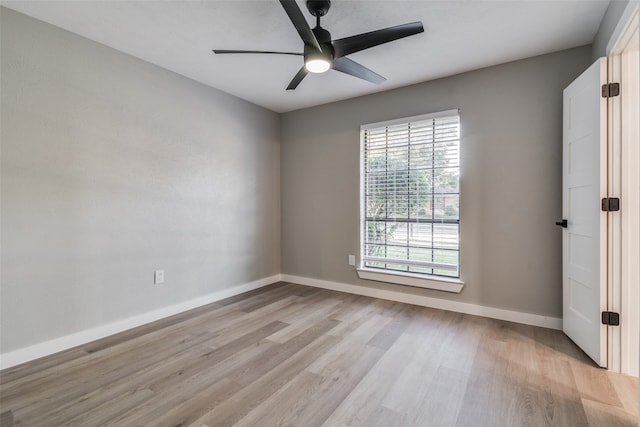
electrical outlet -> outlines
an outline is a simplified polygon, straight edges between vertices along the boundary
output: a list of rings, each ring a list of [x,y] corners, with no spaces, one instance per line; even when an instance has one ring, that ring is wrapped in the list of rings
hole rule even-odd
[[[156,270],[154,273],[154,284],[159,284],[164,283],[164,270]]]
[[[355,256],[353,255],[349,255],[348,258],[348,262],[350,266],[355,266]]]

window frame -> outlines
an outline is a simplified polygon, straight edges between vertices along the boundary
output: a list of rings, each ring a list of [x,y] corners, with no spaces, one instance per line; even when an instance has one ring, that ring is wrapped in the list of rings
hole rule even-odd
[[[360,126],[360,175],[359,179],[360,183],[359,201],[360,205],[360,220],[359,263],[356,269],[358,276],[362,279],[378,281],[409,286],[459,293],[465,285],[462,279],[461,258],[461,232],[460,209],[458,213],[458,277],[443,276],[424,273],[416,273],[382,268],[366,267],[364,258],[366,238],[365,231],[365,220],[366,212],[365,199],[364,139],[363,132],[367,130],[422,121],[454,116],[458,116],[460,121],[460,109],[453,109],[429,114],[401,118],[385,121],[366,124]],[[458,191],[459,203],[461,199],[461,189],[459,185]],[[459,135],[458,155],[461,150],[460,144],[461,135]],[[458,173],[462,169],[459,161],[458,166]]]

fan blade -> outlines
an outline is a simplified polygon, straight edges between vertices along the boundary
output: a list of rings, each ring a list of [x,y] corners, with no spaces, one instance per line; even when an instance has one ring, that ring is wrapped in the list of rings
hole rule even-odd
[[[319,51],[323,51],[322,50],[308,23],[302,13],[295,0],[280,0],[280,2],[300,36],[305,44],[309,44],[316,48]]]
[[[424,32],[423,24],[420,21],[386,28],[370,32],[335,40],[332,42],[335,53],[335,58],[339,58],[353,53],[412,35]]]
[[[277,54],[290,55],[303,56],[303,53],[288,52],[268,51],[263,51],[241,50],[226,50],[214,49],[213,52],[217,54]]]
[[[332,68],[337,71],[354,76],[372,83],[379,84],[387,80],[378,74],[356,62],[346,57],[342,57],[333,61]]]
[[[294,90],[304,78],[308,73],[308,72],[304,65],[294,77],[286,89],[287,90]]]

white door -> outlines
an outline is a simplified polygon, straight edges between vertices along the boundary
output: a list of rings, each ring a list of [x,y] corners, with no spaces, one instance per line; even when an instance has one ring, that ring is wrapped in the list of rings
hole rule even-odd
[[[567,220],[567,226],[563,230],[563,331],[591,358],[602,367],[607,367],[607,331],[601,320],[601,312],[607,310],[607,279],[606,260],[607,254],[606,213],[601,211],[601,198],[606,197],[607,187],[607,109],[607,100],[601,96],[601,85],[607,82],[607,69],[606,58],[600,58],[563,91],[563,218]]]

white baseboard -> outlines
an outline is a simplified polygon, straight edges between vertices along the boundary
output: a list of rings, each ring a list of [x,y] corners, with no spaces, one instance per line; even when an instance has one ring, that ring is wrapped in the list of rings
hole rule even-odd
[[[20,349],[0,354],[0,369],[5,369],[26,362],[84,344],[139,326],[233,296],[281,281],[280,274],[219,291],[197,298],[107,324],[68,335]]]
[[[562,330],[562,319],[558,318],[514,311],[455,301],[404,293],[399,291],[383,290],[357,285],[329,281],[285,274],[281,274],[281,280],[287,282],[366,296],[451,311],[535,326],[559,330]]]

